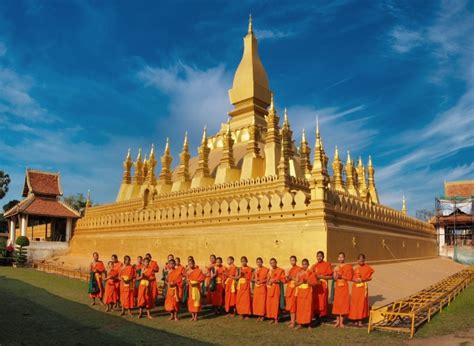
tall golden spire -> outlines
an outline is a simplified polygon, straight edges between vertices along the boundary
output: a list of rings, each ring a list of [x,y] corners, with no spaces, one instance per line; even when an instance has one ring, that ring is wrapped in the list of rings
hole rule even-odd
[[[366,198],[367,194],[367,193],[366,170],[363,164],[361,156],[359,156],[358,164],[357,168],[358,184],[359,195],[364,198]]]
[[[235,73],[232,87],[229,91],[230,102],[236,107],[229,114],[232,118],[232,123],[239,128],[248,126],[253,118],[257,119],[257,125],[265,125],[264,121],[264,117],[267,113],[267,108],[270,104],[271,100],[271,92],[269,86],[267,75],[259,56],[257,42],[253,32],[252,19],[249,15],[248,31],[244,39],[244,49],[242,58],[238,67]]]
[[[246,150],[246,154],[250,154],[254,157],[260,157],[260,149],[258,145],[258,129],[255,123],[255,119],[253,119],[251,124],[248,129],[249,133],[249,138]]]
[[[378,204],[379,200],[377,190],[375,184],[374,169],[371,157],[369,154],[368,167],[367,169],[368,173],[368,191],[370,195],[371,201]]]
[[[189,169],[189,161],[190,157],[189,150],[188,137],[188,133],[186,130],[184,139],[182,152],[180,154],[180,164],[178,169],[177,176],[178,180],[183,181],[188,181],[190,180]]]
[[[230,127],[230,123],[228,123],[226,132],[224,136],[222,153],[220,161],[220,165],[225,168],[235,168],[235,165],[233,153],[233,147],[234,141],[232,138]]]
[[[133,179],[133,183],[136,184],[142,184],[143,182],[143,165],[141,152],[141,148],[139,148],[138,154],[136,160],[134,164],[135,168],[135,173]]]
[[[210,150],[208,146],[207,130],[205,126],[204,128],[201,143],[201,144],[198,150],[198,164],[194,177],[208,177],[210,176],[209,165],[209,154]]]
[[[160,182],[162,182],[166,184],[170,184],[172,180],[171,170],[171,166],[172,158],[170,154],[169,142],[169,138],[167,138],[163,156],[161,156],[161,164],[162,166],[161,171],[159,177]]]
[[[289,175],[289,164],[288,159],[285,154],[285,152],[284,145],[281,146],[281,150],[280,159],[278,165],[278,174],[279,178],[283,179],[287,176]],[[287,140],[283,139],[283,143],[285,143],[285,141]]]
[[[407,213],[407,208],[405,196],[403,194],[402,201],[402,213],[406,215]]]
[[[346,173],[346,186],[347,192],[355,196],[358,196],[358,192],[355,185],[353,172],[354,174],[354,168],[352,158],[351,160],[349,149],[347,152],[347,159],[345,167]]]
[[[144,183],[147,179],[148,171],[148,164],[147,155],[145,154],[144,156],[142,168],[143,173],[142,174]]]
[[[334,189],[340,191],[345,191],[344,183],[342,177],[343,164],[342,163],[339,156],[339,152],[336,144],[333,162],[332,164],[334,177]]]
[[[287,109],[285,107],[284,112],[284,120],[283,125],[280,131],[282,140],[282,147],[284,148],[286,160],[294,156],[293,143],[293,133],[290,126]]]
[[[123,176],[122,183],[126,184],[130,184],[131,182],[131,169],[133,165],[133,161],[132,163],[130,148],[129,148],[127,153],[125,161],[123,163],[124,171]]]
[[[327,169],[326,161],[323,147],[319,130],[319,124],[317,124],[316,133],[315,150],[313,166],[311,174],[312,174],[312,180],[310,180],[311,193],[312,199],[317,200],[325,200],[327,197],[327,188],[330,181]]]
[[[147,162],[148,170],[146,178],[147,183],[152,185],[156,185],[156,180],[155,169],[157,162],[155,157],[154,148],[154,144],[152,144],[150,151],[149,158]]]
[[[312,170],[311,163],[310,154],[311,150],[308,144],[305,133],[305,129],[303,127],[302,132],[300,147],[300,163],[301,171],[306,177],[310,177],[311,175],[311,168]]]

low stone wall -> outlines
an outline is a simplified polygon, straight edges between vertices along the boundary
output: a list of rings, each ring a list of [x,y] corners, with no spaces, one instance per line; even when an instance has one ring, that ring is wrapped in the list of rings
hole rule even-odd
[[[43,261],[47,259],[55,256],[59,256],[66,255],[69,249],[69,244],[66,242],[37,241],[36,241],[31,241],[28,250],[28,261],[33,262]]]

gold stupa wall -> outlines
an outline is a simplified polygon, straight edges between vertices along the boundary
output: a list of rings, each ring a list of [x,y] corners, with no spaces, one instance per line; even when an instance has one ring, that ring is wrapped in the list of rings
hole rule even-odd
[[[257,43],[250,21],[248,32],[244,39],[244,54],[235,75],[229,97],[235,109],[229,113],[231,118],[216,134],[208,136],[205,128],[197,157],[191,157],[186,133],[177,168],[171,170],[170,140],[166,141],[159,174],[155,174],[156,159],[153,145],[147,159],[139,150],[136,160],[132,162],[130,150],[124,162],[123,179],[115,202],[95,207],[87,206],[85,216],[77,223],[70,245],[70,255],[87,255],[98,250],[104,257],[113,254],[136,256],[148,252],[163,260],[169,252],[183,259],[192,254],[199,263],[205,263],[211,253],[224,257],[231,255],[237,258],[246,254],[252,262],[260,255],[267,261],[273,256],[285,263],[291,255],[313,260],[318,249],[325,251],[329,260],[334,261],[340,251],[345,251],[349,261],[355,260],[358,253],[365,253],[369,261],[392,261],[437,256],[436,235],[432,225],[409,217],[404,206],[401,212],[380,204],[376,187],[374,168],[370,156],[366,168],[360,157],[357,163],[348,155],[344,165],[340,159],[337,147],[333,159],[331,177],[328,171],[328,158],[325,152],[320,132],[317,126],[313,161],[304,131],[297,149],[286,109],[281,128],[266,74],[258,54]]]

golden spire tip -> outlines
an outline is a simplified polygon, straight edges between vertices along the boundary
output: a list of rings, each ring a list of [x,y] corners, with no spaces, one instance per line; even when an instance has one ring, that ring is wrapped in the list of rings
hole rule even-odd
[[[249,16],[249,20],[248,29],[248,33],[253,33],[252,17],[250,13]]]

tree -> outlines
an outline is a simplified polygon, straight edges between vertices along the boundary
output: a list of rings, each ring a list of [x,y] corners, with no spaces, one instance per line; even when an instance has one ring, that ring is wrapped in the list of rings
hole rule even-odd
[[[74,195],[67,196],[63,198],[64,202],[82,214],[86,206],[87,199],[85,197],[82,193],[78,193]]]
[[[5,212],[9,210],[15,206],[19,203],[20,203],[20,201],[15,199],[10,201],[4,205],[3,206],[3,211]]]
[[[0,215],[0,232],[8,232],[8,224],[6,219],[4,217],[2,212]],[[3,206],[3,212],[5,212],[12,208],[19,203],[21,202],[17,200],[11,200]]]
[[[2,199],[6,194],[9,190],[9,184],[11,181],[11,180],[8,174],[7,174],[2,170],[0,170],[0,199]]]

